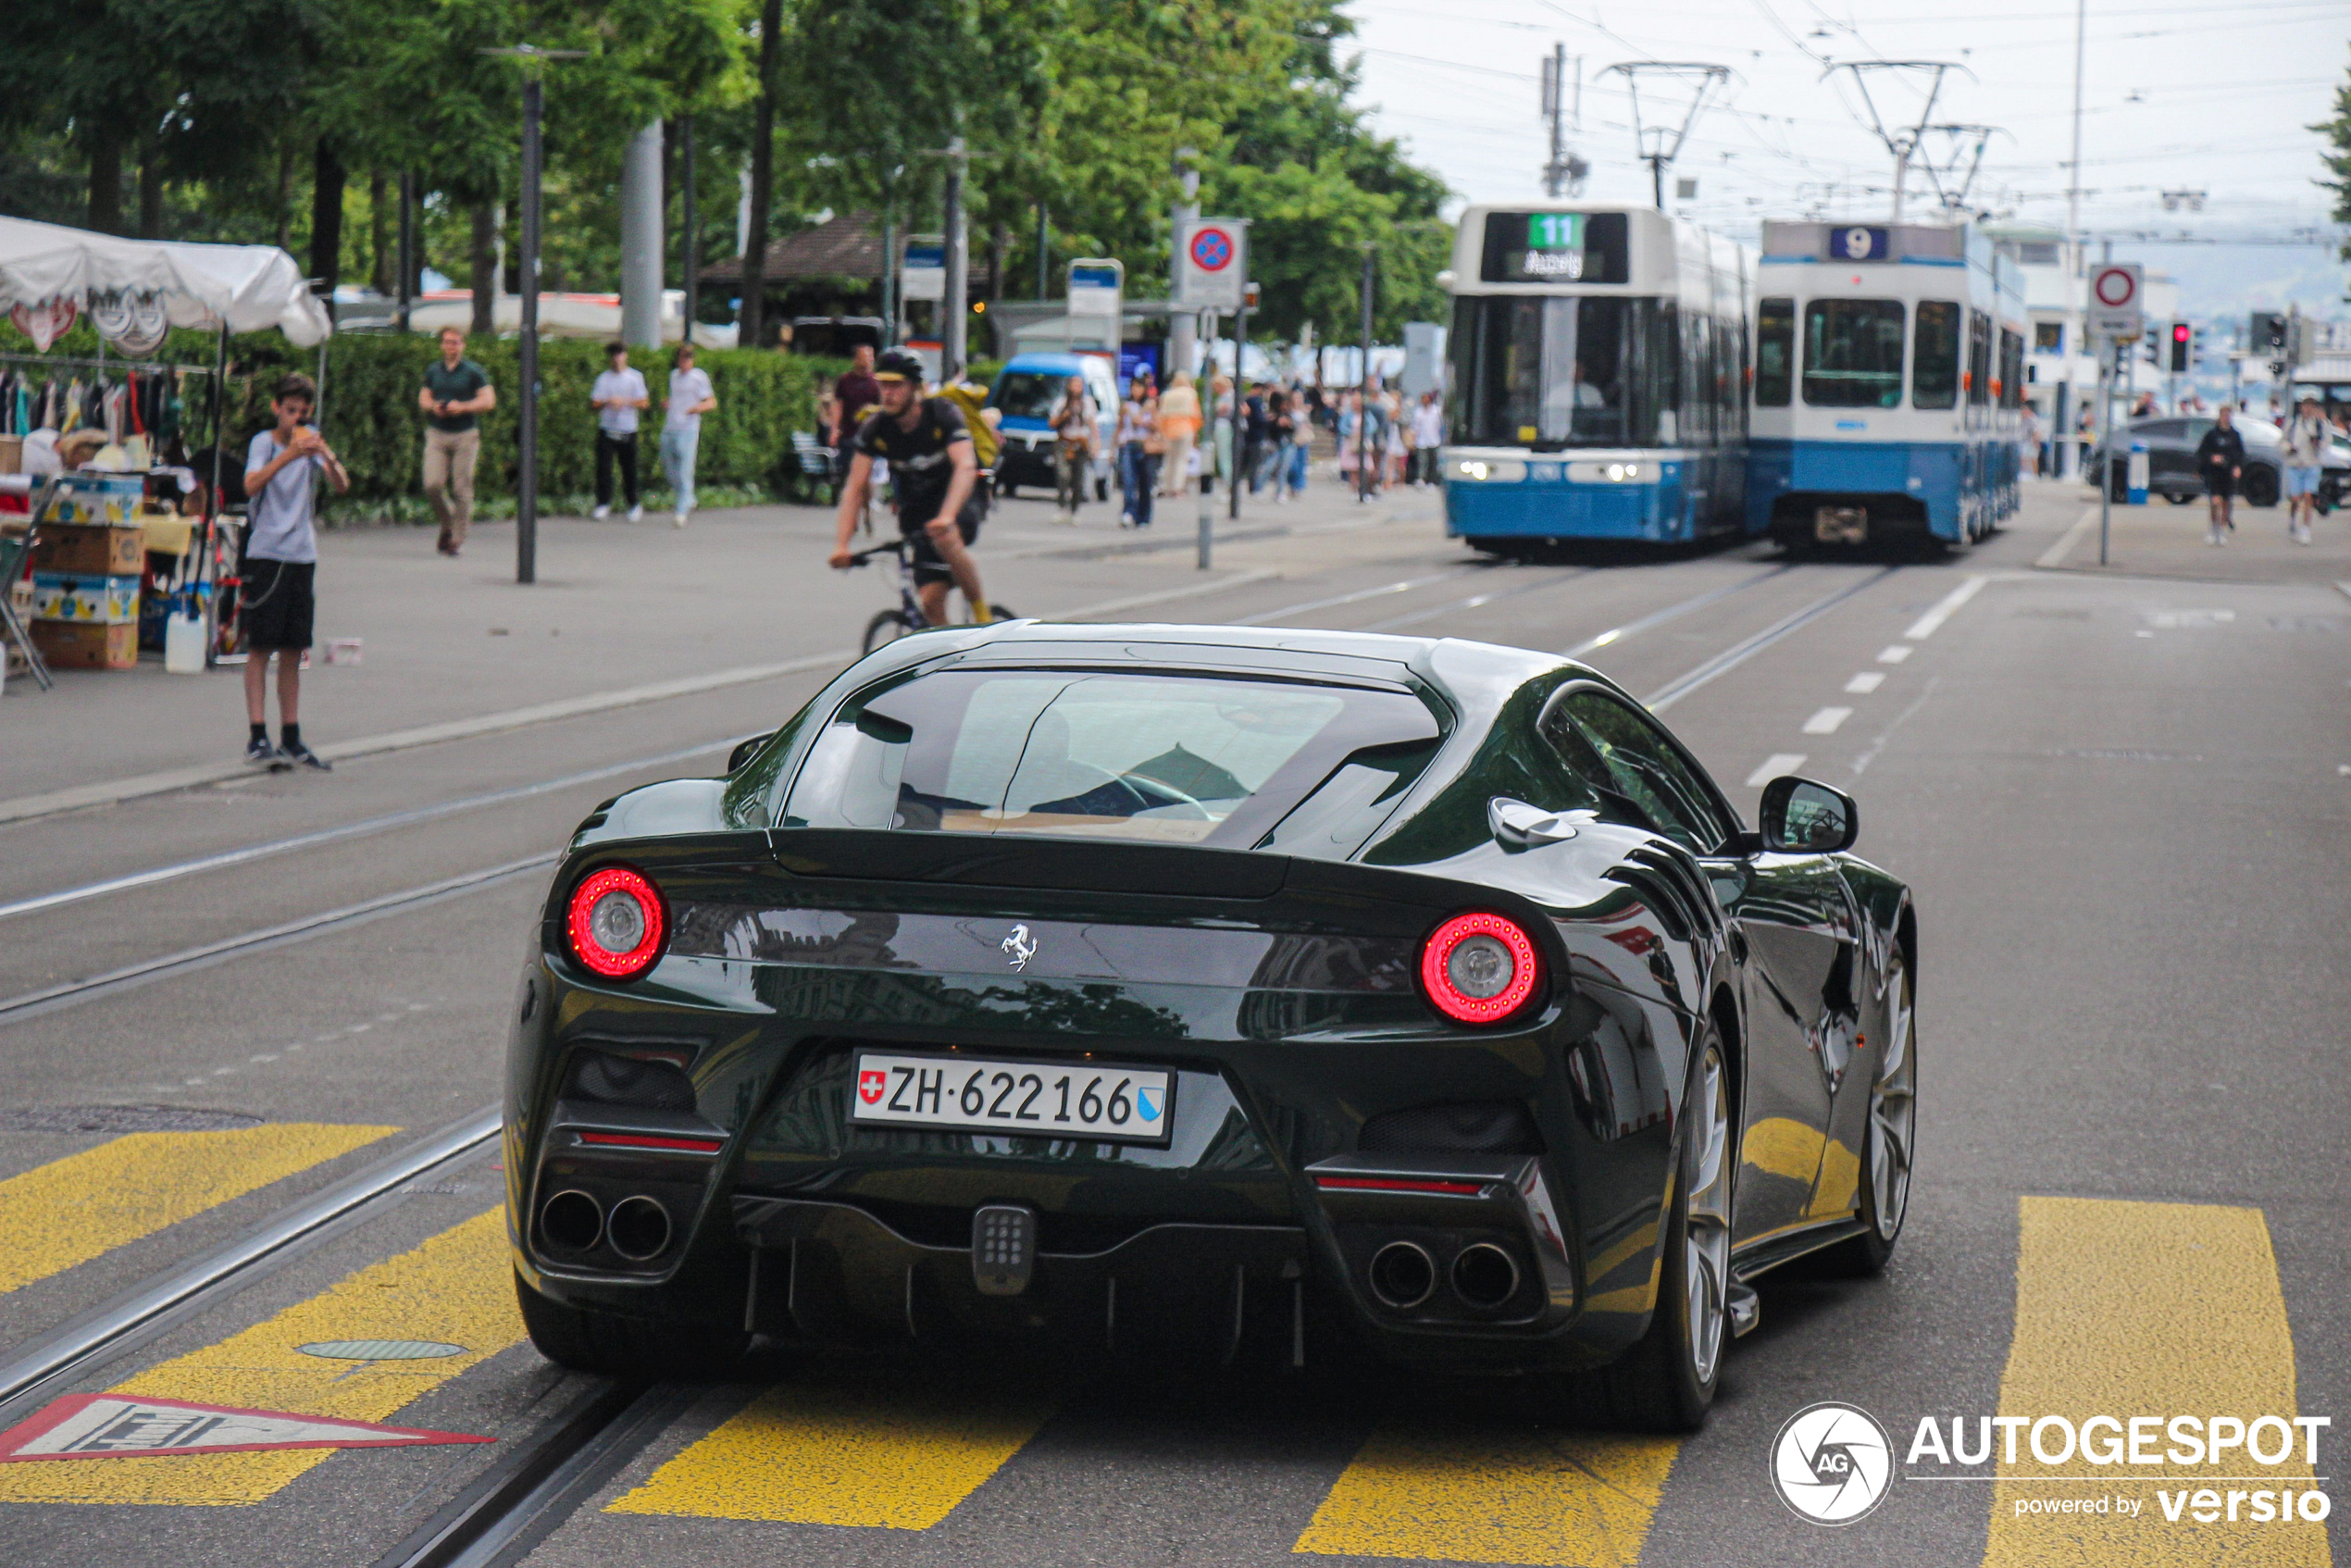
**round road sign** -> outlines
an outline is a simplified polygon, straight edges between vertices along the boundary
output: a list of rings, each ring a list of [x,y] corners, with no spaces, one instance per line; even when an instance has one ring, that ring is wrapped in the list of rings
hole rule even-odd
[[[1191,261],[1203,271],[1217,272],[1230,265],[1235,254],[1236,246],[1230,234],[1219,228],[1204,227],[1195,231],[1189,242],[1188,249]]]
[[[2137,279],[2132,271],[2124,268],[2111,267],[2100,270],[2094,277],[2093,292],[2099,304],[2110,309],[2122,309],[2131,305],[2137,289]]]

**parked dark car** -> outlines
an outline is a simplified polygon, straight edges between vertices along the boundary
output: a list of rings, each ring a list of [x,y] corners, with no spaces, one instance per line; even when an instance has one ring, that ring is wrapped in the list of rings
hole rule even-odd
[[[1019,624],[911,635],[852,665],[780,730],[742,745],[727,777],[655,782],[603,804],[580,825],[555,876],[518,983],[506,1081],[505,1176],[520,1312],[537,1346],[559,1363],[622,1376],[727,1363],[758,1334],[774,1339],[1302,1364],[1341,1343],[1453,1370],[1580,1375],[1622,1425],[1687,1431],[1704,1419],[1730,1338],[1757,1322],[1756,1276],[1803,1256],[1857,1275],[1884,1268],[1901,1231],[1912,1164],[1917,927],[1905,884],[1851,854],[1857,807],[1833,788],[1788,777],[1768,785],[1754,832],[1687,751],[1606,677],[1554,655],[1464,641],[1261,628]]]
[[[2215,422],[2209,415],[2159,417],[2134,420],[2129,427],[2130,438],[2148,445],[2150,493],[2161,494],[2177,505],[2203,497],[2206,487],[2195,459],[2196,448]],[[2277,424],[2264,418],[2238,416],[2233,421],[2245,442],[2246,460],[2237,492],[2250,506],[2275,506],[2283,493],[2283,431]],[[2351,498],[2351,444],[2336,437],[2322,467],[2319,501],[2320,511],[2330,511]],[[2127,442],[2117,444],[2117,468],[2127,453]],[[2094,454],[2090,471],[2097,471],[2098,454]]]

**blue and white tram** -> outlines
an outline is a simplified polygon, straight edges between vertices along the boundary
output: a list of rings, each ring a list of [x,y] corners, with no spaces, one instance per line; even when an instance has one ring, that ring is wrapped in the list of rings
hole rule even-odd
[[[1749,528],[1794,547],[1872,541],[1930,548],[1963,546],[1992,531],[2017,508],[2026,321],[2021,272],[1973,225],[1858,225],[1765,222],[1758,295],[1747,497]]]
[[[1471,207],[1462,215],[1452,269],[1441,280],[1455,297],[1449,348],[1452,389],[1443,461],[1448,533],[1492,554],[1511,554],[1570,539],[1675,542],[1744,528],[1747,342],[1753,253],[1656,209],[1640,206]]]

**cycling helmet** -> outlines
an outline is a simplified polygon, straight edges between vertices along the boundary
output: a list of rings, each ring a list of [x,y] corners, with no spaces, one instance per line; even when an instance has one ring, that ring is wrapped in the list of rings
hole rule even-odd
[[[902,350],[893,349],[882,354],[877,360],[874,373],[877,380],[897,379],[907,380],[919,388],[924,382],[925,373],[922,362],[913,354]]]

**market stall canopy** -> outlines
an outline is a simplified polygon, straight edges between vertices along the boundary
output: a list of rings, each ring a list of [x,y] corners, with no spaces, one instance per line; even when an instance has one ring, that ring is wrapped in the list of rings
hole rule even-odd
[[[314,346],[332,331],[332,322],[292,256],[278,247],[132,240],[29,220],[0,217],[0,311],[31,312],[63,302],[98,314],[108,309],[159,310],[171,326],[250,331],[277,328],[296,346]]]

